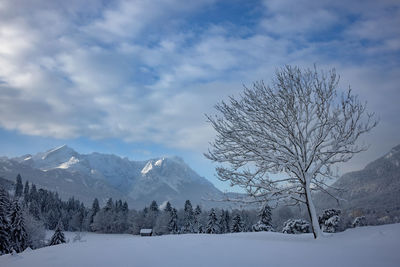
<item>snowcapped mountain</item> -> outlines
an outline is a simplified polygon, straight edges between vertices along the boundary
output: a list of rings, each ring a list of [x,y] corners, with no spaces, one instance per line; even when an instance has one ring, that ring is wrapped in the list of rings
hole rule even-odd
[[[129,190],[137,173],[142,168],[143,162],[138,162],[130,161],[126,158],[121,158],[117,156],[97,153],[86,155],[78,153],[68,146],[65,145],[42,153],[34,155],[27,155],[14,159],[21,163],[27,164],[32,167],[44,171],[59,169],[61,169],[71,173],[78,173],[84,176],[104,181],[116,189],[125,193]]]
[[[193,202],[207,206],[215,206],[215,203],[206,200],[221,198],[222,194],[212,183],[192,170],[183,160],[177,157],[168,157],[153,159],[146,161],[133,161],[113,155],[97,153],[85,154],[80,154],[64,144],[63,146],[33,155],[27,155],[10,159],[4,157],[0,158],[0,176],[13,181],[17,174],[21,173],[23,180],[28,180],[48,189],[59,191],[60,195],[65,197],[74,196],[89,204],[96,197],[104,201],[109,197],[127,200],[131,207],[139,208],[149,204],[151,200],[155,200],[160,204],[167,200],[178,206],[182,206],[185,200],[189,199]]]
[[[177,157],[173,157],[169,158],[165,158],[149,160],[140,171],[140,175],[138,175],[131,190],[128,195],[137,200],[141,200],[147,203],[153,198],[167,200],[173,203],[177,200],[182,204],[187,199],[189,199],[194,203],[204,202],[203,199],[213,199],[220,198],[222,194],[219,190],[215,188],[213,184],[193,171],[183,160]],[[188,194],[191,198],[185,198]]]

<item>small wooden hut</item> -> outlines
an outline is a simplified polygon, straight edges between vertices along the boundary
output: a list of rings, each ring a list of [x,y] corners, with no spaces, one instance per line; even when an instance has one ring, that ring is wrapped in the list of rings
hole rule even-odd
[[[153,231],[151,230],[153,229],[141,229],[140,231],[140,235],[143,236],[152,236]]]

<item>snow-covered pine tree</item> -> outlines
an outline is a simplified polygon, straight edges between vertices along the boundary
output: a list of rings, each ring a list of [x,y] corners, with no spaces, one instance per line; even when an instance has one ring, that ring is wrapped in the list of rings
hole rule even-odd
[[[55,229],[60,218],[60,213],[58,209],[52,209],[47,213],[47,217],[46,220],[48,229],[52,230]],[[37,216],[35,216],[30,212],[30,213],[37,221]]]
[[[40,220],[42,220],[42,215],[40,210],[39,205],[36,199],[32,199],[29,205],[29,212],[33,215],[35,219]]]
[[[73,231],[82,231],[82,226],[85,215],[85,209],[82,203],[82,207],[79,209],[75,211],[73,211],[71,218],[69,222],[69,229]]]
[[[11,251],[10,232],[10,225],[8,215],[9,215],[10,207],[10,202],[8,194],[0,185],[0,255],[6,254],[10,252]]]
[[[129,211],[129,207],[127,202],[125,201],[124,200],[122,207],[122,212],[126,214],[128,214]]]
[[[172,208],[171,212],[171,216],[170,220],[168,224],[168,229],[171,234],[176,234],[178,233],[177,216],[177,210],[174,208]]]
[[[28,238],[24,223],[22,212],[18,203],[18,201],[14,201],[11,211],[10,216],[10,230],[11,228],[10,235],[10,239],[12,246],[13,249],[18,253],[24,251],[27,247],[28,242]]]
[[[309,233],[310,231],[310,224],[306,221],[302,219],[289,219],[284,223],[284,227],[283,228],[282,233],[292,234]]]
[[[156,201],[154,199],[151,203],[151,204],[149,208],[150,212],[154,212],[158,213],[159,211],[158,205]]]
[[[155,225],[160,211],[159,210],[157,202],[153,200],[151,203],[147,213],[145,217],[145,227],[148,228],[154,228]]]
[[[272,227],[271,208],[267,203],[265,203],[260,210],[258,214],[259,218],[259,221],[255,224],[252,226],[252,230],[256,232],[263,231],[274,231],[273,227]]]
[[[203,231],[203,227],[200,220],[200,216],[202,213],[202,211],[199,205],[197,205],[194,211],[194,227],[195,233],[202,233]]]
[[[21,176],[19,173],[16,178],[15,192],[14,196],[17,198],[21,197],[23,192],[23,186]]]
[[[233,217],[232,222],[232,228],[231,232],[235,233],[238,232],[242,232],[243,228],[242,218],[241,218],[240,214],[237,214]]]
[[[356,217],[353,222],[352,225],[353,228],[358,227],[367,226],[368,224],[365,216],[359,216],[361,217]]]
[[[116,200],[115,203],[115,211],[118,212],[122,211],[122,207],[123,203],[122,205],[122,200]]]
[[[24,197],[24,199],[25,203],[29,202],[29,190],[30,192],[29,182],[27,181],[26,180],[23,193]]]
[[[221,233],[222,234],[227,232],[225,221],[225,212],[222,208],[218,223],[219,227],[219,233]]]
[[[168,234],[170,233],[169,228],[169,222],[171,221],[171,217],[172,207],[170,204],[169,207],[171,209],[164,208],[164,209],[159,215],[157,218],[155,225],[153,229],[153,233],[157,235],[161,235]]]
[[[172,207],[169,201],[167,201],[167,202],[164,209],[165,212],[171,213],[172,209]]]
[[[97,198],[95,198],[93,202],[90,216],[89,224],[92,224],[93,222],[94,217],[100,210],[99,202]]]
[[[184,207],[184,222],[183,233],[193,233],[194,231],[193,227],[194,219],[194,214],[191,202],[189,201],[191,200],[186,200]]]
[[[115,209],[114,204],[112,198],[109,198],[104,208],[105,211],[113,211]]]
[[[226,230],[226,233],[232,232],[230,230],[230,217],[229,212],[227,209],[224,214],[224,226]]]
[[[208,217],[208,222],[206,228],[206,233],[211,234],[215,234],[219,233],[219,229],[217,217],[214,209],[211,209],[211,210]]]
[[[54,233],[50,241],[49,246],[56,245],[64,243],[66,243],[65,237],[63,232],[63,228],[61,220],[58,223]]]
[[[38,194],[37,189],[35,184],[32,184],[29,195],[29,199],[32,201],[38,201]]]
[[[93,215],[95,215],[100,209],[99,202],[97,198],[95,198],[93,202],[92,207]]]
[[[337,231],[339,226],[340,220],[339,214],[340,215],[341,214],[341,210],[337,209],[328,209],[323,211],[323,214],[318,217],[318,221],[322,231],[324,232],[333,233]]]
[[[196,207],[194,211],[195,216],[199,216],[202,212],[202,211],[199,205],[196,205]]]

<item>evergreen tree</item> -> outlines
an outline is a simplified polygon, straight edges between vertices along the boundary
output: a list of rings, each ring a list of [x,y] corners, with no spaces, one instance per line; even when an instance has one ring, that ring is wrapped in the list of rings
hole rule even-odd
[[[104,208],[105,211],[113,211],[114,209],[114,204],[112,198],[109,198]]]
[[[29,205],[29,212],[33,215],[36,220],[42,220],[42,218],[40,208],[38,202],[35,200],[33,198]]]
[[[30,201],[36,201],[38,200],[38,196],[37,189],[35,184],[32,184],[30,191],[30,195],[29,197]]]
[[[9,197],[6,191],[0,186],[0,255],[5,254],[11,252],[10,231],[10,224],[8,216],[10,208],[10,202]]]
[[[11,233],[10,238],[13,249],[18,253],[24,251],[27,247],[28,240],[27,233],[25,229],[24,221],[21,210],[17,201],[15,201],[13,205],[10,217]]]
[[[325,232],[333,233],[337,231],[339,227],[341,210],[337,209],[328,209],[323,211],[323,214],[318,217],[318,221],[322,231]]]
[[[23,192],[23,186],[21,176],[19,173],[16,178],[15,193],[14,197],[15,196],[17,198],[21,197]]]
[[[308,233],[310,232],[310,224],[306,221],[302,219],[288,219],[284,224],[284,226],[282,232],[283,233],[291,234]]]
[[[224,222],[224,226],[226,230],[226,233],[232,232],[230,230],[230,217],[229,212],[227,209],[225,212],[224,220],[223,224]]]
[[[194,215],[192,205],[190,201],[191,200],[186,200],[184,207],[184,225],[183,232],[186,233],[192,233],[194,232],[193,227],[194,219]]]
[[[149,212],[149,208],[147,207],[145,207],[142,212],[145,217]]]
[[[367,220],[365,216],[359,216],[361,217],[356,217],[353,222],[352,225],[353,228],[358,227],[367,226],[368,224]]]
[[[115,207],[115,211],[118,212],[122,211],[122,207],[123,205],[122,200],[117,200],[119,201],[116,201]]]
[[[159,211],[158,205],[156,201],[154,200],[153,200],[149,208],[150,211],[156,213],[160,212]]]
[[[61,215],[60,211],[57,209],[52,209],[47,213],[47,217],[46,224],[48,228],[48,229],[52,230],[56,228],[57,224],[60,219],[60,215]],[[35,216],[31,213],[30,213],[34,218],[35,219],[37,220],[36,216]]]
[[[242,225],[242,227],[241,231],[244,232],[248,232],[252,230],[252,225],[256,222],[251,220],[249,211],[245,210],[241,210],[240,213]]]
[[[171,213],[172,209],[172,207],[169,201],[168,200],[164,209],[165,212],[167,212]]]
[[[194,232],[197,233],[202,233],[203,231],[203,226],[201,224],[200,220],[200,216],[202,212],[200,207],[201,206],[197,205],[194,211]]]
[[[119,205],[118,211],[115,215],[115,220],[114,218],[115,224],[115,232],[119,233],[123,233],[127,231],[128,227],[128,213],[129,211],[127,202],[118,201]]]
[[[122,212],[127,215],[129,211],[128,203],[125,201],[122,206]]]
[[[194,212],[195,216],[199,216],[202,212],[202,211],[199,205],[197,205]]]
[[[219,233],[221,233],[222,234],[228,232],[226,231],[225,218],[225,212],[222,208],[218,223],[219,227]]]
[[[252,230],[256,232],[263,231],[274,231],[273,227],[272,227],[271,208],[267,203],[264,205],[263,205],[258,214],[259,218],[259,221],[255,224],[252,226]]]
[[[242,218],[241,218],[240,214],[237,214],[233,217],[232,222],[232,228],[231,232],[235,233],[240,232],[242,232],[243,228]]]
[[[92,210],[94,214],[95,215],[99,210],[100,212],[100,209],[99,202],[97,198],[95,198],[92,205]]]
[[[152,203],[151,203],[145,218],[145,227],[148,228],[154,228],[155,224],[156,224],[157,218],[159,214],[159,210],[157,202],[153,200]]]
[[[168,225],[168,229],[171,234],[176,234],[178,233],[178,229],[177,220],[178,219],[177,214],[177,210],[174,208],[172,208],[170,221],[169,221]]]
[[[267,203],[264,205],[263,206],[258,215],[259,215],[260,219],[261,222],[266,225],[271,225],[272,218],[271,217],[272,213],[271,212],[271,208]]]
[[[93,219],[94,217],[100,210],[99,202],[97,198],[95,198],[92,205],[90,221],[89,223],[91,224],[93,223]]]
[[[74,211],[74,213],[71,218],[69,224],[69,229],[73,231],[82,231],[83,225],[83,220],[85,216],[85,209],[82,203],[79,209]]]
[[[29,202],[29,189],[30,191],[29,183],[27,180],[25,183],[23,195],[24,195],[24,199],[25,203]]]
[[[172,210],[170,211],[164,209],[157,218],[155,225],[153,229],[153,233],[157,235],[169,234],[170,233],[169,224],[171,220],[171,214]]]
[[[65,237],[63,232],[63,228],[61,220],[58,223],[54,233],[50,241],[49,246],[56,245],[64,243],[66,243]]]
[[[113,229],[112,228],[114,225],[114,216],[111,211],[106,211],[105,209],[101,209],[94,217],[91,226],[92,231],[106,233],[111,233]]]
[[[208,222],[206,228],[206,233],[211,234],[217,234],[219,230],[218,222],[217,221],[217,217],[214,209],[211,209],[211,210],[208,217]]]

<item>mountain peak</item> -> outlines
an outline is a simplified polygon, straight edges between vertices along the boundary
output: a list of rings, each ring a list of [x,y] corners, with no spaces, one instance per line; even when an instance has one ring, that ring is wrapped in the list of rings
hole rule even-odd
[[[78,153],[71,148],[64,144],[64,145],[51,149],[44,153],[44,155],[42,157],[43,160],[53,155],[58,154],[74,154]]]
[[[142,175],[144,175],[148,173],[149,171],[153,169],[153,166],[151,161],[147,162],[147,163],[141,171]]]

